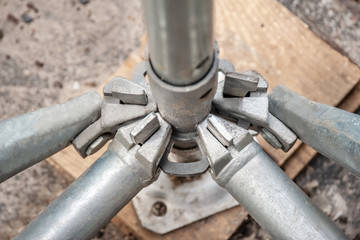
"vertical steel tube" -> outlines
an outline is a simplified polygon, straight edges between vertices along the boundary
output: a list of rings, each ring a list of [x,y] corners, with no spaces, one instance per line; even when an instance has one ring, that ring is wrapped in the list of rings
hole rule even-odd
[[[20,233],[14,238],[18,240],[21,239],[56,240],[89,239],[93,236],[125,206],[140,190],[151,182],[153,177],[147,172],[145,168],[136,161],[129,163],[129,159],[122,158],[117,154],[108,150],[83,174],[75,181],[69,187]]]
[[[152,66],[159,77],[163,80],[173,85],[182,86],[194,83],[201,79],[209,70],[213,61],[214,50],[213,49],[213,0],[143,0],[143,6],[146,26],[148,31],[149,53]]]
[[[35,164],[59,151],[67,146],[72,140],[79,133],[100,117],[100,111],[102,102],[102,98],[94,91],[92,91],[62,104],[47,108],[41,109],[0,122],[0,183],[14,175]]]
[[[303,193],[295,183],[291,181],[281,169],[265,154],[257,143],[253,142],[242,150],[239,157],[231,161],[216,178],[219,184],[225,188],[274,239],[338,239],[348,239],[327,216],[313,204],[309,198]]]

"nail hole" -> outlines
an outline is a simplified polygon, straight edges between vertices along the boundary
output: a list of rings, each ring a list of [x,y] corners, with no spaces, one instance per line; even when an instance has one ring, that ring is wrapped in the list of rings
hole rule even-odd
[[[166,207],[165,203],[162,202],[162,201],[158,201],[154,203],[152,207],[151,212],[156,216],[163,216],[165,215],[167,211],[167,207]]]

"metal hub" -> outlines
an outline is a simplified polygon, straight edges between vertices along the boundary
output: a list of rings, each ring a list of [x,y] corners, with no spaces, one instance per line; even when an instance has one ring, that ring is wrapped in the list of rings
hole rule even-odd
[[[219,66],[218,51],[216,42],[214,45],[214,55],[212,63],[209,70],[202,79],[190,85],[182,86],[175,86],[164,81],[156,74],[150,61],[149,54],[146,55],[146,64],[147,74],[149,78],[149,83],[152,95],[153,95],[158,106],[158,110],[164,119],[168,121],[173,127],[176,132],[187,133],[196,131],[196,125],[206,118],[206,116],[210,113],[211,107],[211,103],[217,90],[218,64]]]
[[[160,127],[162,122],[170,122],[175,119],[176,126],[172,125],[172,133],[162,147],[164,150],[159,165],[163,172],[157,181],[139,193],[134,201],[134,206],[143,226],[156,233],[164,233],[237,205],[236,201],[211,180],[208,173],[204,174],[211,166],[213,173],[217,173],[229,160],[230,155],[224,150],[233,146],[245,146],[254,140],[247,130],[251,129],[261,133],[270,144],[286,151],[296,142],[296,135],[268,112],[267,83],[263,77],[254,71],[250,71],[243,73],[236,73],[233,65],[225,60],[217,60],[218,53],[215,55],[214,65],[203,80],[191,86],[172,86],[160,80],[152,70],[150,64],[142,62],[136,66],[132,82],[120,77],[116,77],[105,86],[103,91],[105,96],[100,119],[86,129],[72,142],[81,155],[91,154],[104,145],[109,138],[114,136],[116,130],[115,138],[128,149],[133,148],[134,144],[144,144]],[[179,177],[202,176],[194,181],[175,187],[171,177],[165,174]],[[215,138],[220,145],[214,156],[219,157],[219,162],[211,164],[209,152],[214,151],[216,144],[208,139]],[[182,96],[188,93],[195,97],[185,98],[181,106],[177,108],[173,106],[181,100],[171,96]],[[217,200],[210,204],[207,199],[212,199],[215,191],[218,195],[217,199],[223,199],[222,204],[218,204]],[[210,113],[207,106],[212,107],[212,113],[226,116],[227,120],[216,117]],[[142,161],[149,153],[144,150],[136,156]],[[188,204],[198,195],[200,206]],[[233,139],[239,131],[244,136],[237,140]],[[150,91],[145,78],[149,74],[150,88],[155,91]],[[184,192],[192,192],[193,196],[183,198]],[[200,98],[203,93],[210,92],[206,98]],[[200,112],[201,118],[190,118]],[[212,206],[205,211],[201,206]],[[186,105],[194,107],[187,110]],[[178,110],[183,111],[183,115],[179,114]],[[206,192],[199,186],[206,187]],[[198,111],[199,106],[205,106]],[[212,91],[205,91],[210,87]],[[161,112],[155,114],[156,109]],[[159,213],[154,215],[154,211]],[[155,204],[154,208],[150,207]]]

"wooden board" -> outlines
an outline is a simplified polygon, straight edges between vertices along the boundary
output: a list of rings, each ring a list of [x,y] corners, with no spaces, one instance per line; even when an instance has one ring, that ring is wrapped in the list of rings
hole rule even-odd
[[[233,62],[239,72],[254,69],[263,75],[269,82],[270,89],[278,84],[282,84],[299,93],[313,100],[335,106],[339,104],[342,100],[358,82],[360,74],[359,68],[319,39],[308,29],[306,25],[284,7],[274,0],[245,0],[241,1],[231,0],[217,0],[215,4],[216,14],[215,20],[216,24],[215,35],[220,47],[220,56]],[[167,234],[162,237],[149,231],[142,229],[131,204],[128,204],[112,221],[126,232],[132,232],[143,239],[172,239],[176,238],[217,239],[228,239],[247,215],[243,208],[237,207]],[[299,142],[289,153],[273,150],[264,144],[263,145],[268,154],[280,165],[284,164],[291,155],[290,163],[284,166],[285,171],[293,177],[311,160],[315,152]],[[76,179],[104,150],[83,160],[72,147],[68,148],[49,158],[49,162]],[[126,62],[114,75],[121,75],[129,78],[135,65],[142,58],[132,54]]]
[[[282,84],[309,99],[333,106],[337,106],[359,80],[360,76],[359,68],[312,33],[304,23],[278,2],[273,0],[240,1],[232,0],[217,2],[215,19],[216,23],[215,33],[220,49],[220,56],[229,60],[233,63],[238,71],[245,71],[249,69],[254,69],[264,76],[269,82],[269,91],[278,84]],[[279,164],[283,164],[296,150],[302,144],[298,143],[288,154],[274,149],[265,144],[265,151]]]

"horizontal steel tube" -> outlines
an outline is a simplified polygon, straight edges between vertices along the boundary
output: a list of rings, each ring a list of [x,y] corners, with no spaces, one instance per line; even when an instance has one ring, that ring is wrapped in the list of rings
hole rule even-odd
[[[213,61],[213,0],[143,0],[143,5],[146,25],[148,34],[149,50],[151,62],[152,66],[161,79],[173,85],[182,86],[194,83],[201,79],[209,70]]]
[[[342,166],[347,168],[360,177],[360,115],[352,113],[330,106],[309,100],[295,93],[283,86],[277,85],[269,95],[269,111],[273,114],[296,133],[301,140],[325,156],[337,162]]]
[[[218,183],[225,188],[274,239],[341,239],[348,239],[327,216],[316,207],[294,182],[290,180],[284,172],[265,154],[257,143],[253,142],[243,149],[243,151],[239,159],[233,159],[227,167],[231,173],[224,179],[221,172],[217,178],[223,179]]]
[[[135,162],[135,165],[129,165],[126,160],[121,159],[118,155],[108,150],[84,173],[75,181],[53,202],[35,219],[19,234],[14,239],[22,239],[55,240],[89,239],[95,234],[121,210],[141,189],[149,184],[152,177],[139,163]]]
[[[62,104],[47,108],[41,109],[0,122],[0,183],[14,175],[50,156],[64,148],[71,142],[73,138],[94,121],[99,118],[102,101],[102,98],[94,91],[92,91]]]

